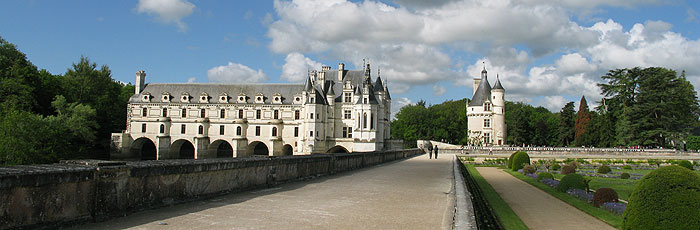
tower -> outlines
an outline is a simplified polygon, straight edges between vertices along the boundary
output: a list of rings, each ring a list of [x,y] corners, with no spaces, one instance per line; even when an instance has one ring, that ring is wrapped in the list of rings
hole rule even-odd
[[[495,145],[504,145],[506,137],[505,115],[505,106],[504,95],[505,91],[501,83],[498,74],[497,76],[497,80],[494,86],[491,91],[493,107],[492,109],[493,113],[492,119],[493,121],[493,132],[494,130],[493,143]]]

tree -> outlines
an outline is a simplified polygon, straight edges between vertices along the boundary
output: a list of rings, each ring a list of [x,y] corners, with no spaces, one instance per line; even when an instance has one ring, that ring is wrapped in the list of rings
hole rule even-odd
[[[584,143],[581,139],[582,135],[586,132],[586,129],[590,120],[591,120],[590,115],[585,97],[586,96],[582,96],[580,102],[578,111],[576,115],[576,119],[574,128],[575,132],[574,140],[577,146],[578,145],[582,145]]]
[[[568,102],[562,109],[560,113],[559,112],[560,121],[558,133],[559,133],[559,146],[568,146],[573,141],[574,137],[574,102]]]

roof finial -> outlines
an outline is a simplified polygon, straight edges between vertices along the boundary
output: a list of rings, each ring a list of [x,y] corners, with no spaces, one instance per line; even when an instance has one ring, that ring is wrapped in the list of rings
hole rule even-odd
[[[483,70],[485,70],[485,61],[482,61]]]

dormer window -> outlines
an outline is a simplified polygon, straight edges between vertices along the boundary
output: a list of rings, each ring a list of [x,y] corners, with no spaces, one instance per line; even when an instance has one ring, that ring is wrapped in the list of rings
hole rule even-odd
[[[222,103],[227,103],[229,98],[227,94],[226,93],[222,93],[219,97],[219,102]]]
[[[190,101],[190,95],[187,93],[185,93],[181,95],[180,101],[184,103],[189,103]]]
[[[169,93],[166,92],[162,94],[161,101],[164,102],[169,102],[171,99],[171,97]]]
[[[145,93],[141,96],[143,97],[141,98],[143,102],[149,102],[151,98],[151,97],[150,93]]]
[[[237,101],[237,103],[246,103],[247,99],[247,97],[244,93],[240,93],[238,96]]]
[[[208,103],[208,101],[209,97],[207,93],[201,93],[200,95],[199,102],[202,103]]]
[[[281,104],[282,103],[282,99],[281,94],[277,93],[276,92],[273,96],[273,103],[277,104]]]
[[[255,98],[255,102],[258,103],[264,103],[264,95],[261,93],[257,93]]]

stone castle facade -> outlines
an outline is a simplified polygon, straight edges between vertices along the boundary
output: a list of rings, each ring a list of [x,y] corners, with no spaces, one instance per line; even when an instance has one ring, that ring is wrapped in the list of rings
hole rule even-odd
[[[273,156],[347,152],[368,152],[402,147],[400,142],[388,140],[390,135],[390,111],[391,97],[385,82],[378,76],[373,82],[370,73],[370,64],[366,64],[363,70],[346,70],[341,62],[336,71],[324,65],[320,71],[312,71],[304,84],[214,84],[188,83],[184,84],[164,83],[145,84],[145,72],[137,71],[135,93],[130,99],[127,108],[127,129],[120,133],[112,133],[113,159],[190,159],[260,155]]]
[[[487,72],[484,66],[479,79],[474,77],[473,82],[474,95],[467,105],[467,118],[468,132],[470,145],[479,146],[501,146],[506,145],[505,103],[504,97],[505,91],[498,77],[494,86],[492,88],[488,80]]]

